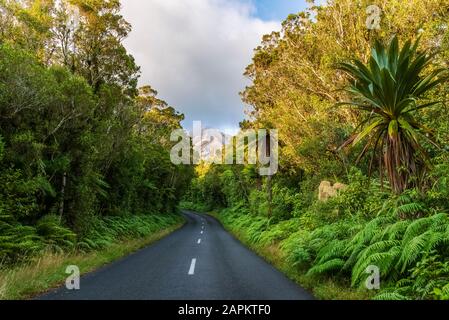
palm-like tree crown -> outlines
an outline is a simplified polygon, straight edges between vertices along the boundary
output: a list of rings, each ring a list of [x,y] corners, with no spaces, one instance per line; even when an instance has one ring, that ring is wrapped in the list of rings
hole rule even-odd
[[[368,137],[367,142],[361,154],[360,158],[371,148],[373,148],[373,158],[378,152],[383,156],[379,158],[381,177],[385,166],[392,189],[399,194],[411,185],[410,177],[421,179],[426,167],[427,155],[421,143],[423,137],[433,143],[429,136],[429,131],[416,120],[416,112],[421,109],[429,107],[438,103],[437,100],[419,104],[420,99],[428,92],[447,78],[442,75],[445,69],[435,69],[426,76],[422,76],[423,72],[432,62],[434,56],[417,50],[419,41],[414,42],[407,41],[400,51],[398,39],[394,37],[387,47],[377,40],[371,54],[369,61],[366,65],[359,60],[355,60],[351,63],[340,63],[337,68],[349,74],[353,80],[351,85],[346,89],[353,97],[352,101],[343,103],[365,112],[366,116],[357,128],[361,130],[344,144],[356,144]]]

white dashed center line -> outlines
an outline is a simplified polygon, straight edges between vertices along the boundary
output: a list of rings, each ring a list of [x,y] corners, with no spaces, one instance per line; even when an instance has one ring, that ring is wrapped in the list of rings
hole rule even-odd
[[[203,234],[203,231],[199,232],[202,234]]]
[[[196,258],[193,258],[191,262],[190,268],[188,274],[189,275],[194,275],[195,268],[196,262]]]
[[[201,238],[200,240],[199,238],[197,243],[200,244],[201,242]]]

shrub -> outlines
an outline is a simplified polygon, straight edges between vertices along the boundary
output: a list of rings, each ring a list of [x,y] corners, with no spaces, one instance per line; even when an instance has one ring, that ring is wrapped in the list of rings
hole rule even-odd
[[[164,215],[134,215],[119,217],[108,217],[101,219],[97,218],[90,231],[82,238],[78,244],[78,247],[83,250],[97,250],[110,245],[121,239],[129,239],[148,236],[156,231],[170,226],[180,222],[182,220],[181,216],[172,214],[168,214]]]

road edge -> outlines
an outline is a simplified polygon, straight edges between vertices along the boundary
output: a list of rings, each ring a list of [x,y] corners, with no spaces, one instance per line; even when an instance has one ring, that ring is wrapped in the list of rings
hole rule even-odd
[[[56,289],[63,285],[68,275],[64,272],[67,265],[82,265],[80,275],[84,276],[90,273],[95,272],[105,267],[129,256],[149,246],[170,235],[184,226],[187,222],[184,217],[180,214],[182,221],[176,224],[158,231],[146,237],[119,241],[101,250],[87,253],[62,254],[59,256],[47,257],[50,259],[54,258],[53,264],[50,264],[47,269],[40,270],[40,272],[33,277],[29,279],[29,283],[24,288],[16,290],[13,295],[5,294],[0,300],[31,300],[39,296]],[[14,271],[17,273],[34,267],[31,264]],[[44,255],[41,259],[47,259]]]
[[[201,213],[213,218],[220,223],[227,232],[244,246],[256,254],[267,263],[286,276],[290,280],[299,286],[309,294],[313,299],[320,300],[316,296],[313,291],[310,287],[306,286],[300,281],[299,281],[298,277],[283,266],[284,261],[278,261],[274,259],[270,258],[270,256],[267,249],[263,247],[258,247],[254,246],[245,239],[243,235],[233,230],[226,225],[220,218],[218,212],[207,212],[205,213]]]
[[[278,270],[291,280],[308,292],[317,300],[369,300],[373,297],[367,295],[366,293],[360,292],[355,289],[348,287],[334,281],[330,278],[322,280],[311,277],[292,267],[283,257],[272,250],[273,246],[256,246],[252,244],[245,238],[244,233],[237,232],[224,223],[220,217],[219,212],[215,211],[202,213],[212,217],[219,221],[226,231],[227,231],[244,245]]]

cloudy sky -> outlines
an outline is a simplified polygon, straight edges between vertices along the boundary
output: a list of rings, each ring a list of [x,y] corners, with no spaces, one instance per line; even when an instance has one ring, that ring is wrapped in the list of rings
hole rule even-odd
[[[306,6],[305,0],[122,0],[122,9],[124,17],[132,24],[133,30],[125,44],[142,69],[141,85],[149,84],[158,91],[160,97],[186,115],[184,126],[190,130],[193,121],[202,121],[205,127],[216,128],[231,134],[238,128],[238,124],[244,117],[244,107],[238,94],[249,83],[242,75],[246,66],[251,62],[254,48],[258,46],[263,35],[280,29],[280,23],[288,14],[303,10]]]

